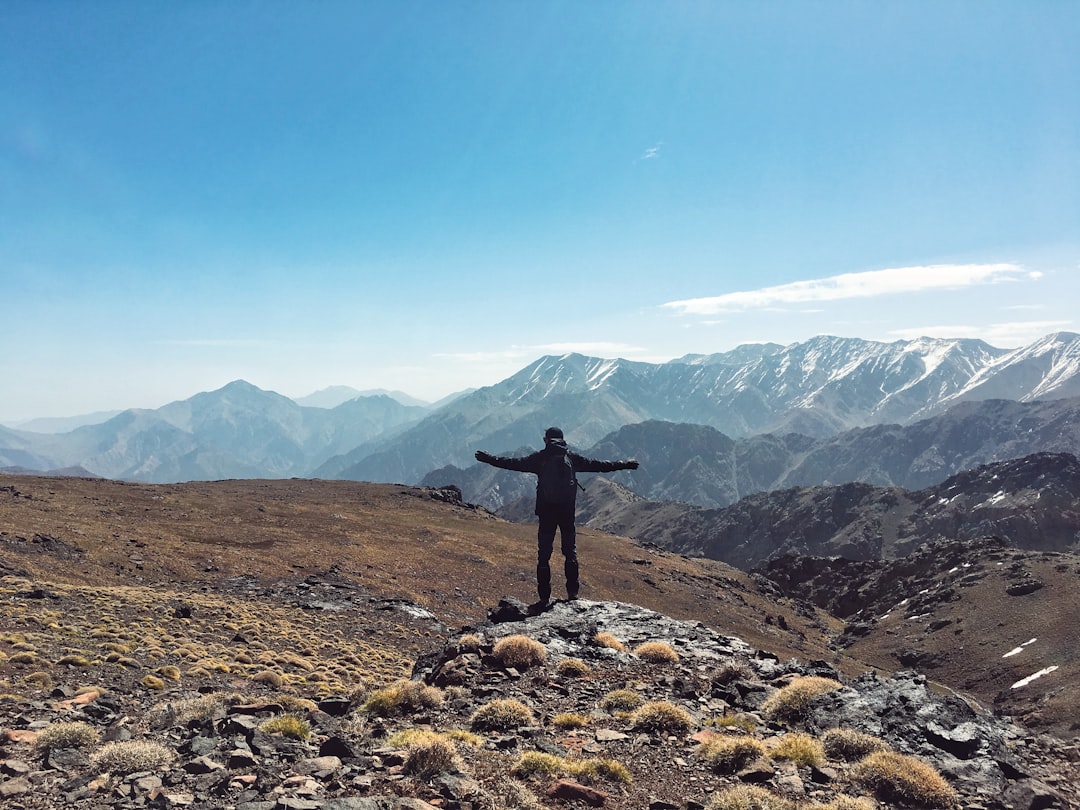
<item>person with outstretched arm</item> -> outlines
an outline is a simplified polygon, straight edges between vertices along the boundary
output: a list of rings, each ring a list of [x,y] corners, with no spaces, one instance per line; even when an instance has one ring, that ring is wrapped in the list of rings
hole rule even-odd
[[[577,599],[579,591],[579,568],[576,550],[576,531],[575,524],[576,496],[579,485],[576,479],[576,472],[608,472],[638,469],[637,460],[605,461],[587,458],[568,449],[561,428],[551,427],[545,431],[543,449],[522,457],[499,457],[479,450],[474,454],[477,461],[504,469],[535,474],[537,478],[535,513],[538,518],[538,557],[536,573],[539,600],[536,607],[543,609],[551,598],[550,558],[553,551],[555,532],[559,529],[568,599]]]

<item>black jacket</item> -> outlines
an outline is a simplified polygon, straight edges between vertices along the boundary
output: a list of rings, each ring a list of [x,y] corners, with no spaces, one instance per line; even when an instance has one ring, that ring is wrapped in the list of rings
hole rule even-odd
[[[629,461],[604,461],[585,457],[557,444],[548,444],[544,449],[522,457],[500,457],[487,454],[477,454],[478,460],[500,468],[537,475],[537,497],[534,512],[539,515],[541,511],[552,506],[544,502],[542,494],[543,489],[540,478],[546,468],[546,463],[552,454],[565,454],[569,456],[575,473],[584,472],[611,472],[626,469],[635,469],[637,464]]]

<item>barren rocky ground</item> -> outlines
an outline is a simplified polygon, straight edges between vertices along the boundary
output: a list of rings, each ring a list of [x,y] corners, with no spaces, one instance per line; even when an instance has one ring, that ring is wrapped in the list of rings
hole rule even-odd
[[[690,560],[589,531],[581,538],[586,598],[532,617],[507,594],[530,598],[533,530],[494,519],[440,491],[336,482],[256,480],[153,487],[85,479],[0,478],[0,796],[13,808],[91,807],[340,808],[734,807],[731,789],[757,786],[781,807],[951,806],[977,808],[1080,806],[1078,752],[1072,741],[1035,733],[941,689],[916,672],[877,671],[839,649],[842,623],[760,579],[711,562]],[[820,741],[836,726],[861,732],[941,774],[948,791],[910,796],[836,750],[792,754],[793,734]],[[836,684],[794,713],[770,708],[792,683],[817,678]],[[507,636],[525,637],[542,649],[542,659],[508,660],[496,645]],[[715,754],[729,738],[750,746],[753,753],[733,763]],[[669,649],[673,656],[653,658],[640,650],[646,641]],[[634,702],[672,708],[636,714]]]

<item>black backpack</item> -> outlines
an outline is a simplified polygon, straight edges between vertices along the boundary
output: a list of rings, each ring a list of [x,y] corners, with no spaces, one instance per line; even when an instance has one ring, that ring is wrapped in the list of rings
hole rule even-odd
[[[550,452],[545,460],[538,478],[537,490],[540,502],[563,505],[575,503],[577,482],[572,462],[568,453]]]

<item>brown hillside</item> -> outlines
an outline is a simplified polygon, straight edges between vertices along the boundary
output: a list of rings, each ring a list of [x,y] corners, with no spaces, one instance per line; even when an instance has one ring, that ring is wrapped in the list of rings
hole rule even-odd
[[[163,485],[148,485],[84,479],[0,476],[0,572],[42,582],[84,585],[165,587],[181,592],[202,589],[239,599],[235,577],[249,577],[261,586],[310,578],[357,588],[371,599],[411,599],[451,627],[477,621],[506,594],[528,601],[534,599],[535,528],[508,523],[481,509],[441,499],[442,491],[356,482],[313,480],[236,480]],[[583,598],[631,602],[681,619],[694,619],[782,656],[834,659],[828,639],[839,630],[839,623],[794,601],[770,597],[755,578],[721,563],[688,559],[655,549],[644,549],[625,539],[585,529],[579,535]]]

